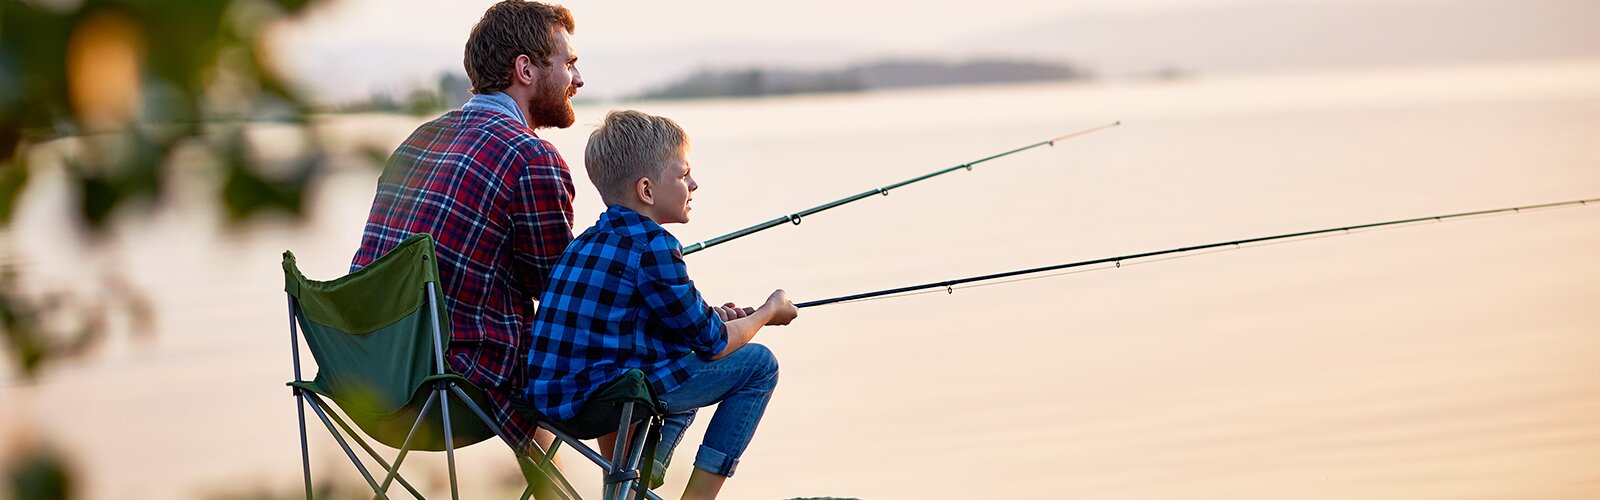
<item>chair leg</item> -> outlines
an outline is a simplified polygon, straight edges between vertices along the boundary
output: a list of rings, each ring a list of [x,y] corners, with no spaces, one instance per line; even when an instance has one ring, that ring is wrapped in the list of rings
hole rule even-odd
[[[305,491],[306,499],[313,500],[313,485],[311,477],[305,420],[305,403],[304,396],[301,389],[295,388],[293,391],[295,396],[298,415],[299,428]]]
[[[372,458],[386,471],[392,470],[396,468],[391,466],[361,437],[361,433],[352,428],[338,413],[330,411],[328,415],[332,420]],[[421,493],[402,476],[396,476],[396,480],[416,498],[420,499],[425,498]],[[314,395],[309,395],[319,404],[325,407],[330,406]]]
[[[342,435],[334,426],[322,408],[313,399],[312,409],[320,418],[343,450],[376,494],[387,500],[387,496],[380,491],[377,483],[365,466],[350,447]]]
[[[384,480],[380,485],[381,491],[386,492],[394,479],[398,477],[398,471],[409,452],[411,444],[422,423],[426,421],[428,415],[439,398],[439,394],[433,394],[427,399],[417,418],[404,441],[392,466],[384,465],[389,471]]]
[[[609,476],[614,467],[613,461],[606,459],[593,449],[583,444],[582,441],[555,427],[540,423],[540,427],[550,432],[559,438],[561,442],[568,443],[572,449],[599,467]],[[574,493],[573,497],[578,497]],[[608,494],[605,498],[609,498]]]
[[[454,454],[453,437],[449,408],[446,389],[450,382],[441,382],[436,389],[437,394],[444,403],[441,407],[441,411],[445,435],[445,443],[449,475],[449,480],[452,500],[459,500]]]
[[[519,456],[518,457],[519,466],[529,470],[541,477],[553,491],[556,495],[565,500],[582,499],[581,495],[577,491],[564,477],[559,469],[555,467],[553,461],[547,458],[536,460],[528,456]],[[539,486],[530,480],[528,487],[524,489],[522,499],[530,498]]]
[[[296,399],[299,426],[306,499],[312,500],[313,494],[313,488],[310,470],[305,419],[305,397],[301,388],[295,387],[292,391]],[[293,295],[286,295],[287,299],[292,358],[293,362],[293,373],[295,382],[302,381],[299,359],[298,335],[298,326],[296,320],[296,301]]]
[[[443,404],[441,409],[446,441],[445,443],[449,468],[449,476],[452,500],[459,500],[455,467],[453,438],[447,393],[453,383],[446,381],[440,381],[435,387]],[[447,373],[444,361],[445,351],[440,327],[441,321],[438,315],[438,307],[436,297],[436,282],[428,281],[425,285],[433,344],[433,351],[437,374]]]
[[[568,499],[577,499],[581,497],[574,486],[566,479],[554,461],[558,449],[562,441],[556,440],[550,449],[543,452],[543,456],[534,464],[535,470],[540,473],[554,485],[562,497]]]
[[[603,469],[609,471],[611,467],[611,462],[592,449],[582,444],[582,441],[554,427],[545,425],[539,426],[557,436],[562,441],[568,443],[576,451],[581,455]]]
[[[573,499],[580,498],[576,490],[553,465],[553,458],[563,440],[557,439],[549,450],[540,450],[543,454],[538,462],[523,454],[516,444],[507,439],[499,425],[484,412],[459,385],[451,384],[450,388],[451,392],[505,443],[512,449],[520,464],[524,460],[529,461],[534,470],[553,482],[558,489],[557,493],[566,499]],[[532,490],[528,489],[524,492],[527,496],[532,494]],[[540,447],[535,442],[534,447]]]

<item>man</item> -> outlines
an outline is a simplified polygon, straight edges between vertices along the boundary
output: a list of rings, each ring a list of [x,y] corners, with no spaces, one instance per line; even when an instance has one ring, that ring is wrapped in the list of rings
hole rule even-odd
[[[466,44],[464,62],[475,95],[463,106],[419,127],[392,154],[381,177],[352,271],[358,270],[390,250],[412,233],[426,232],[435,238],[441,284],[449,310],[452,330],[446,353],[450,368],[487,391],[492,413],[510,440],[525,449],[536,426],[511,406],[511,394],[523,387],[529,321],[534,319],[535,301],[544,290],[551,269],[571,239],[573,185],[568,167],[553,146],[535,135],[535,129],[570,127],[575,121],[570,99],[583,84],[571,39],[575,26],[571,13],[563,7],[519,0],[505,0],[490,7],[473,29]],[[547,445],[553,438],[541,430],[538,441]]]

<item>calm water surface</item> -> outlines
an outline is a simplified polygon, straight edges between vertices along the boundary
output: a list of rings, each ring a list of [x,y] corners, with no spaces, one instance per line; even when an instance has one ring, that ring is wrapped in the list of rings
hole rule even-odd
[[[783,362],[783,382],[726,497],[855,496],[869,498],[1598,498],[1600,489],[1600,206],[1477,219],[1240,250],[989,287],[807,309],[793,325],[761,332]],[[1122,119],[1124,126],[896,191],[688,257],[699,287],[713,300],[755,304],[777,286],[804,300],[969,275],[1225,240],[1409,217],[1600,196],[1600,61],[1557,62],[1093,84],[1045,84],[786,98],[628,105],[677,119],[692,134],[698,191],[692,224],[670,227],[684,242],[697,241],[804,207],[1082,128]],[[340,276],[357,243],[377,173],[349,168],[332,174],[315,195],[315,215],[300,228],[270,222],[226,230],[204,216],[203,197],[186,197],[150,221],[134,221],[100,253],[82,251],[55,211],[61,193],[39,189],[14,229],[15,261],[37,275],[41,288],[78,278],[83,269],[115,266],[148,292],[159,315],[156,337],[145,343],[118,337],[90,360],[53,369],[36,385],[1,387],[0,446],[41,432],[65,448],[87,476],[89,498],[185,498],[256,485],[294,492],[299,472],[286,328],[278,254],[291,248],[313,278]],[[579,230],[603,209],[581,171],[582,141],[610,106],[580,107],[578,128],[545,132],[577,170]],[[393,148],[421,118],[344,116],[329,122],[339,144]],[[493,497],[514,473],[505,450],[480,444],[461,453],[468,497]],[[311,443],[320,476],[359,481],[330,440]],[[679,492],[690,465],[685,458],[671,470],[665,492]],[[580,486],[597,491],[598,475],[579,468]],[[421,481],[439,486],[443,469],[435,466]]]

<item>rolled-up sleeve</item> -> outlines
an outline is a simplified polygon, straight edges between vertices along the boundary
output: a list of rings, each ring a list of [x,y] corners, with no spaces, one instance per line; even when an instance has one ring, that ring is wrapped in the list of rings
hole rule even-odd
[[[724,324],[702,297],[690,279],[678,243],[669,236],[658,235],[650,239],[641,255],[638,289],[652,321],[668,332],[677,335],[679,340],[705,358],[709,358],[721,352],[727,346],[727,334]]]

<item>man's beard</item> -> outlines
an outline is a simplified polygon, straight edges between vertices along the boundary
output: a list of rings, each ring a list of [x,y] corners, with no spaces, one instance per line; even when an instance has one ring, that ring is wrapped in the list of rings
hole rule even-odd
[[[530,103],[530,109],[529,126],[536,128],[548,127],[563,128],[570,127],[575,121],[575,113],[568,99],[567,90],[564,86],[536,94]]]

